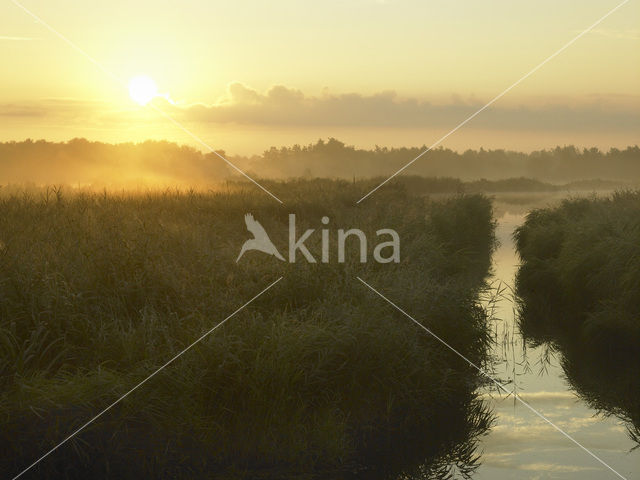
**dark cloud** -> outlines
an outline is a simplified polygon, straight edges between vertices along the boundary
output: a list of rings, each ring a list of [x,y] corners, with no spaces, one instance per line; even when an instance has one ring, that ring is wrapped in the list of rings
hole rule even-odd
[[[45,107],[40,106],[25,104],[4,104],[0,106],[0,116],[5,117],[44,117],[48,115],[48,111]]]
[[[68,98],[46,98],[36,101],[15,102],[0,104],[0,117],[48,118],[70,119],[75,118],[82,122],[84,122],[91,117],[103,114],[114,109],[106,102],[102,102]]]
[[[466,100],[453,95],[447,103],[402,97],[392,90],[369,95],[355,93],[339,94],[325,93],[319,96],[307,96],[300,90],[280,85],[271,88],[264,94],[239,83],[229,85],[227,97],[214,104],[173,105],[161,97],[155,100],[158,106],[179,120],[187,123],[256,125],[265,127],[398,128],[452,129],[482,107],[483,103],[476,99]],[[498,131],[565,132],[634,133],[640,131],[640,97],[585,96],[581,103],[571,99],[512,107],[497,104],[483,111],[464,127]],[[143,116],[139,108],[119,108],[109,103],[71,99],[48,99],[37,102],[0,104],[0,117],[50,119],[69,124],[112,126],[137,125],[141,120],[148,124],[149,118]]]
[[[351,94],[326,94],[316,97],[304,95],[301,91],[280,85],[273,87],[264,94],[236,82],[228,88],[228,99],[213,105],[196,105],[175,108],[185,119],[198,122],[247,124],[306,127],[311,126],[418,128],[452,128],[484,105],[477,101],[464,101],[457,97],[447,104],[435,103],[414,98],[403,98],[393,91],[386,91],[371,95]],[[530,106],[508,107],[494,106],[484,111],[470,122],[469,127],[506,130],[637,131],[640,127],[640,112],[637,107],[613,105],[599,98],[581,106],[572,106],[553,104],[536,107]]]

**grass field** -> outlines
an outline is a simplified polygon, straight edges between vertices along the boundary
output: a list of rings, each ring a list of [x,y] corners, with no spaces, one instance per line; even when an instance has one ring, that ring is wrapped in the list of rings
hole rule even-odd
[[[487,362],[487,313],[478,305],[494,245],[491,201],[480,195],[460,196],[436,202],[408,195],[400,186],[388,186],[360,205],[355,204],[370,185],[318,180],[268,184],[285,203],[280,205],[252,186],[235,184],[220,192],[175,191],[122,193],[73,192],[55,189],[5,194],[0,203],[0,473],[13,476],[279,277],[283,280],[30,471],[24,478],[274,478],[279,477],[386,478],[417,471],[426,478],[444,478],[453,471],[472,472],[476,461],[475,438],[487,430],[492,417],[475,392],[482,379],[475,370],[362,285],[355,276],[362,277],[478,365]],[[258,252],[249,252],[236,264],[239,248],[248,237],[243,216],[251,211],[284,254],[289,213],[297,214],[298,228],[323,228],[320,217],[330,217],[331,243],[338,228],[361,228],[373,242],[380,227],[398,230],[401,240],[401,263],[360,263],[355,241],[348,245],[346,263],[283,262]],[[320,232],[306,242],[312,252],[319,252]]]

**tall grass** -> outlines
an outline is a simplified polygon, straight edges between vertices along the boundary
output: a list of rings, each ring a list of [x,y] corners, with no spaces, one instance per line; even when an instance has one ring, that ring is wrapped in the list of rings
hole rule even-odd
[[[563,352],[565,372],[576,388],[594,407],[618,414],[632,423],[631,432],[637,441],[640,422],[640,384],[637,373],[640,366],[640,239],[640,191],[621,191],[608,197],[565,200],[558,208],[533,210],[527,217],[525,224],[517,229],[515,236],[517,249],[523,262],[517,274],[517,292],[521,299],[519,323],[522,333],[533,343],[552,342]]]
[[[468,474],[477,462],[474,439],[488,428],[490,415],[475,393],[481,380],[474,369],[367,290],[354,278],[361,275],[477,364],[485,362],[488,336],[485,312],[478,306],[477,295],[484,283],[494,242],[490,200],[480,196],[459,197],[440,204],[412,197],[396,186],[381,191],[364,205],[355,206],[368,185],[316,180],[268,184],[285,203],[284,208],[255,189],[237,187],[218,192],[70,193],[63,190],[13,194],[0,198],[0,469],[5,475],[15,474],[281,275],[283,280],[32,470],[33,478],[224,478],[291,477],[300,474],[340,478],[370,476],[378,478],[413,472],[445,478],[453,464]],[[255,251],[235,262],[240,246],[249,236],[242,217],[251,211],[285,255],[289,213],[297,213],[298,229],[321,228],[320,217],[329,216],[335,244],[335,228],[361,228],[373,242],[377,228],[395,228],[401,235],[401,263],[393,264],[360,263],[355,243],[349,245],[346,263],[284,263]],[[319,232],[306,245],[319,257]]]

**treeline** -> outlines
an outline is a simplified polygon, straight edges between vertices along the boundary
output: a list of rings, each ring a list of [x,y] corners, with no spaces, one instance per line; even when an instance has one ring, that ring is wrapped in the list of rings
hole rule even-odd
[[[605,153],[595,148],[581,150],[574,146],[568,146],[528,153],[503,150],[470,150],[460,153],[441,147],[430,151],[405,170],[403,174],[427,177],[454,177],[466,180],[485,178],[494,180],[512,177],[528,177],[548,182],[566,182],[598,178],[610,180],[640,180],[640,149],[637,145],[621,150],[614,148]],[[316,143],[305,146],[295,145],[291,147],[273,148],[251,159],[250,168],[261,176],[309,176],[355,178],[382,176],[386,177],[400,169],[423,152],[428,146],[409,148],[389,148],[376,146],[373,150],[358,149],[332,138],[327,141],[320,140]]]
[[[44,140],[0,143],[0,184],[32,182],[36,184],[62,183],[91,185],[174,184],[205,185],[237,177],[238,173],[214,153],[204,153],[194,148],[165,141],[148,141],[141,143],[108,144],[79,138],[55,144]],[[605,153],[595,148],[581,150],[571,145],[529,153],[501,150],[470,150],[460,153],[440,147],[429,152],[404,171],[402,176],[459,178],[463,181],[486,179],[491,181],[509,178],[529,177],[542,182],[563,183],[599,178],[610,181],[640,182],[640,148],[636,145],[622,150],[614,148]],[[252,157],[226,156],[231,162],[256,177],[285,179],[314,177],[351,179],[386,178],[422,153],[428,147],[400,148],[375,147],[371,150],[359,149],[330,137],[305,146],[275,147]]]
[[[211,183],[230,177],[230,171],[226,164],[213,153],[203,153],[191,147],[165,141],[148,141],[136,144],[132,143],[111,144],[99,142],[91,142],[79,137],[66,142],[49,142],[44,140],[0,143],[0,184],[15,183],[86,185],[99,187],[108,185],[129,186],[144,184],[187,184],[194,185]]]

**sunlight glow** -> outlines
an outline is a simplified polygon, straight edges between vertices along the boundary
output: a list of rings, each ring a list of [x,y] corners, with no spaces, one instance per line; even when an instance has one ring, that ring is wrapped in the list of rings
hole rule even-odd
[[[132,100],[141,105],[145,105],[154,98],[159,95],[155,81],[151,78],[145,75],[140,75],[131,79],[129,83],[129,93]]]

